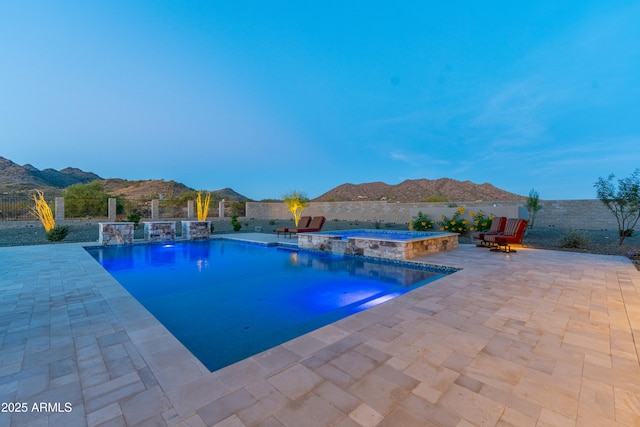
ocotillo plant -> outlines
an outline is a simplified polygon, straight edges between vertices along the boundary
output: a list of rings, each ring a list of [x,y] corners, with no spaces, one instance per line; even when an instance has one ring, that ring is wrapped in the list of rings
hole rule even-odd
[[[197,213],[198,221],[206,221],[208,214],[209,207],[210,201],[210,193],[207,193],[203,201],[201,192],[198,192],[196,200],[197,208]]]
[[[36,194],[32,197],[34,198],[35,206],[33,209],[34,213],[39,219],[43,225],[47,233],[52,230],[55,226],[55,220],[52,212],[50,207],[44,198],[44,193],[40,190],[36,190]]]

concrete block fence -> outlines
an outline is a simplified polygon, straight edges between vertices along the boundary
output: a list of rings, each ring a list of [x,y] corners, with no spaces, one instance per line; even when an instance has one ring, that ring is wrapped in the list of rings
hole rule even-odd
[[[469,211],[482,212],[499,216],[528,218],[526,203],[513,201],[473,202],[459,202],[454,205],[450,203],[396,203],[384,201],[350,201],[346,202],[311,202],[303,215],[325,216],[327,220],[360,221],[405,224],[420,212],[429,213],[433,221],[438,221],[441,215],[452,216],[458,206],[465,207],[467,219]],[[535,228],[549,227],[563,229],[605,230],[617,230],[618,226],[614,216],[597,198],[587,200],[540,200],[541,210],[538,211],[535,222]],[[292,218],[284,203],[246,202],[246,218],[262,220],[287,220]],[[62,224],[66,223],[64,216],[64,198],[58,196],[55,200],[55,222]],[[159,202],[155,199],[151,204],[151,220],[159,220]],[[35,222],[35,219],[30,221],[19,220],[9,221],[5,218],[2,222],[2,227],[21,226],[25,222]],[[195,211],[193,201],[189,201],[186,211],[187,218],[173,218],[176,219],[195,219]],[[115,222],[115,199],[110,199],[108,221]],[[220,220],[224,217],[225,203],[223,199],[218,206]],[[640,224],[635,228],[640,231]]]
[[[513,201],[477,202],[460,202],[453,206],[449,203],[397,203],[382,201],[350,201],[348,202],[311,202],[304,211],[304,215],[325,216],[327,220],[372,221],[399,223],[406,223],[420,211],[427,213],[437,222],[442,214],[451,217],[458,206],[465,207],[467,218],[469,211],[482,212],[499,216],[528,218],[526,204]],[[542,208],[537,212],[534,227],[538,228],[549,227],[562,229],[617,230],[618,226],[614,215],[597,199],[591,200],[540,200]],[[290,219],[291,215],[287,210],[284,203],[246,202],[246,217],[265,220],[270,219]]]

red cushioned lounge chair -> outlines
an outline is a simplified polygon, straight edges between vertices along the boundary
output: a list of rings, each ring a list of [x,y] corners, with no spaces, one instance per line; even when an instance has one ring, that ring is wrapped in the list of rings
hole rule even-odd
[[[515,250],[511,249],[510,244],[519,244],[521,243],[527,228],[528,222],[526,219],[510,218],[506,222],[505,227],[503,232],[498,234],[485,236],[485,240],[493,246],[492,251],[512,252],[516,252]]]
[[[300,218],[298,223],[298,227],[304,228],[308,227],[312,219],[311,216],[304,216]],[[276,231],[278,237],[280,233],[284,233],[286,237],[286,233],[287,233],[289,228],[285,227],[286,228],[278,228]]]
[[[312,232],[316,232],[321,230],[324,223],[326,219],[323,215],[318,217],[313,217],[308,227],[302,228],[303,227],[295,228],[289,228],[285,234],[289,232],[289,237],[291,237],[293,233]]]
[[[494,217],[489,230],[476,232],[472,234],[472,238],[481,241],[476,245],[479,247],[486,247],[490,246],[486,240],[485,241],[485,236],[491,235],[495,235],[503,232],[504,230],[507,218],[505,217]]]

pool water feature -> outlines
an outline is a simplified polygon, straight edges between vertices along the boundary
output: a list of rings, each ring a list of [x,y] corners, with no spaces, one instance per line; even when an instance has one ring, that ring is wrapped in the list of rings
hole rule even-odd
[[[213,371],[256,354],[335,321],[386,301],[439,278],[455,270],[416,266],[322,253],[278,248],[225,240],[202,241],[86,248],[88,252],[206,366]]]
[[[446,250],[456,249],[458,245],[458,234],[446,232],[428,232],[364,229],[332,231],[298,234],[298,244],[300,248],[318,250],[338,254],[346,254],[397,260],[405,260]]]

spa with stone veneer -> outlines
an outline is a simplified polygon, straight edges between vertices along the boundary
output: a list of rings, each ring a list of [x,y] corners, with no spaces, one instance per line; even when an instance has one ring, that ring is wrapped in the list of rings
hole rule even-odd
[[[318,250],[338,254],[356,255],[396,260],[406,260],[421,256],[458,248],[458,234],[445,232],[426,232],[379,230],[346,230],[298,234],[298,246],[302,249]]]

